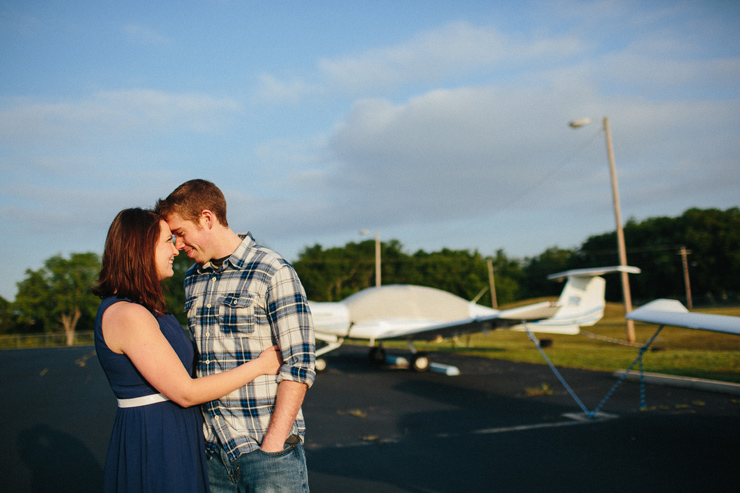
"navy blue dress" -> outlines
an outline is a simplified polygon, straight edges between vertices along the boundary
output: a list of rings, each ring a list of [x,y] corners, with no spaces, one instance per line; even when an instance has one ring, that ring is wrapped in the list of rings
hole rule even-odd
[[[104,480],[104,492],[209,492],[203,432],[203,419],[199,406],[184,408],[171,401],[166,401],[137,407],[118,408],[111,436],[105,465]],[[102,332],[102,316],[106,309],[115,303],[123,300],[114,296],[103,299],[97,314],[95,329],[95,344],[97,355],[116,397],[121,399],[138,397],[159,393],[143,377],[126,355],[114,353],[105,343]],[[194,347],[187,334],[172,314],[157,317],[161,330],[179,357],[189,374],[193,375]]]

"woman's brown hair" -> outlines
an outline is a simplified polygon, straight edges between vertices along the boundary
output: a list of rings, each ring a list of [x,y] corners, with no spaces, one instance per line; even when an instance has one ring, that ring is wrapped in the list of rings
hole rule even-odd
[[[92,290],[94,294],[103,297],[115,295],[141,304],[153,312],[157,311],[163,313],[165,309],[165,302],[161,284],[158,279],[155,263],[155,248],[161,232],[160,227],[161,217],[152,211],[139,208],[124,209],[116,216],[109,229],[104,250],[101,269],[97,283]]]

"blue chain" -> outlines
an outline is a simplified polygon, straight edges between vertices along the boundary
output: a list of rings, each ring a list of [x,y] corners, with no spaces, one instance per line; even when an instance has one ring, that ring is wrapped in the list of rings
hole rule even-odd
[[[646,408],[644,370],[642,357],[665,326],[661,325],[646,344],[639,349],[637,358],[631,364],[621,377],[608,392],[596,408],[592,412],[588,410],[570,387],[545,353],[536,337],[532,333],[525,323],[525,327],[527,334],[556,376],[584,412],[589,419],[595,418],[598,414],[603,406],[625,379],[635,365],[639,362],[640,378],[640,409]]]
[[[645,402],[645,386],[642,355],[647,351],[663,328],[665,326],[661,325],[647,343],[639,349],[637,358],[632,363],[622,376],[607,394],[594,411],[594,416],[601,408],[626,378],[634,366],[639,362],[640,372],[641,400],[640,406],[642,410],[646,407]]]
[[[528,337],[533,342],[540,353],[546,361],[554,373],[560,381],[576,402],[587,416],[591,417],[588,410],[575,393],[567,383],[560,373],[552,363],[545,353],[536,337],[532,333],[526,325],[525,326]]]

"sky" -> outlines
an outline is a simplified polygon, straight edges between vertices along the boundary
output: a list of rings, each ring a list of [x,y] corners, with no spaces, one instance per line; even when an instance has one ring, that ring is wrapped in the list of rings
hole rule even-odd
[[[615,222],[603,119],[609,118],[623,220],[679,216],[690,207],[727,209],[740,206],[740,2],[732,0],[660,1],[599,0],[595,1],[386,0],[328,1],[102,1],[0,0],[0,275],[0,296],[12,301],[27,269],[37,270],[51,256],[102,250],[110,221],[125,207],[150,207],[187,179],[206,178],[220,187],[228,200],[228,224],[237,232],[251,231],[257,240],[295,261],[304,248],[318,244],[326,248],[375,237],[398,240],[407,252],[466,249],[490,256],[500,249],[512,258],[534,257],[551,247],[576,248],[588,237],[614,231]],[[593,123],[575,130],[567,122],[588,117]]]

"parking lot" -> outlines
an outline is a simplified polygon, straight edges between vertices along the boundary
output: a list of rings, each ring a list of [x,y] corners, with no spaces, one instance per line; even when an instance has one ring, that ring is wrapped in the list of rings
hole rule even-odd
[[[601,408],[608,417],[579,421],[581,410],[547,366],[505,362],[456,355],[432,354],[433,361],[458,366],[460,376],[413,372],[391,367],[373,369],[366,364],[366,348],[344,347],[330,356],[328,369],[319,375],[303,406],[308,426],[306,449],[311,489],[315,492],[332,492],[581,491],[737,491],[737,453],[740,442],[740,404],[739,396],[647,384],[645,396],[646,408],[641,410],[639,384],[625,381]],[[0,488],[4,491],[99,491],[108,438],[115,411],[115,401],[92,347],[0,351],[0,389],[5,400],[1,409]],[[595,408],[617,380],[611,374],[577,370],[560,370],[571,387],[589,410]]]

